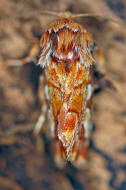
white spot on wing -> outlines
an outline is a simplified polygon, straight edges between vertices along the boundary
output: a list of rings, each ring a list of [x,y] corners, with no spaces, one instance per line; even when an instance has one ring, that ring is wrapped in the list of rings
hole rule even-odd
[[[85,135],[84,133],[85,137],[85,138],[89,138],[90,136],[90,132],[92,129],[92,117],[91,112],[89,108],[88,109],[87,107],[86,112],[85,114],[89,115],[87,117],[89,118],[85,121],[84,121]]]
[[[49,99],[48,88],[48,87],[49,86],[45,85],[45,95],[46,99],[50,100]]]
[[[67,57],[69,58],[67,59],[72,59],[73,57],[73,52],[69,52]]]
[[[89,100],[91,98],[93,90],[93,88],[91,84],[88,84],[87,91],[87,100]]]

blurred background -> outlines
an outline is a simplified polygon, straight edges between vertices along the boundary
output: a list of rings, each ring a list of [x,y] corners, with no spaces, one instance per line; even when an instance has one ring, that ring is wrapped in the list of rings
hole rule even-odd
[[[126,0],[79,0],[75,1],[71,0],[45,0],[0,0],[0,190],[90,190],[126,190],[126,97],[125,99],[126,91]],[[105,55],[106,65],[107,70],[114,76],[118,86],[119,91],[108,89],[101,89],[95,93],[93,105],[93,122],[94,124],[91,141],[87,158],[87,162],[84,169],[80,171],[72,167],[68,166],[62,170],[56,168],[48,151],[49,143],[43,133],[40,133],[37,138],[31,135],[40,111],[40,103],[38,99],[38,80],[39,76],[43,71],[32,62],[20,67],[7,67],[6,61],[9,59],[21,59],[28,55],[30,50],[34,44],[41,36],[50,23],[57,18],[52,16],[36,14],[41,10],[49,10],[58,12],[67,10],[73,13],[95,13],[120,21],[121,25],[114,22],[108,22],[105,20],[93,18],[85,18],[77,19],[78,22],[86,26],[88,30],[92,35],[96,43],[103,51]]]

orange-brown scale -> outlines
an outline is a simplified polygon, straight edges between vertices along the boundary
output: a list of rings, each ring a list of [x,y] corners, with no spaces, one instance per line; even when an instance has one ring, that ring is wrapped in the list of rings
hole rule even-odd
[[[90,49],[90,44],[93,43],[92,39],[84,27],[76,23],[70,19],[60,19],[50,25],[47,31],[43,36],[41,40],[42,54],[40,59],[40,63],[45,67],[45,71],[46,81],[47,82],[50,101],[55,118],[55,141],[61,152],[59,154],[64,160],[68,155],[65,154],[74,154],[78,155],[80,153],[80,149],[78,143],[82,144],[85,146],[84,141],[84,129],[81,125],[81,121],[84,115],[85,110],[88,105],[89,107],[90,100],[88,100],[88,103],[86,102],[87,92],[87,85],[92,82],[92,76],[90,70],[93,60]],[[85,154],[87,148],[83,148],[82,154]],[[84,104],[88,104],[87,105],[84,108]],[[55,149],[56,155],[58,153]],[[73,155],[73,162],[75,158]]]
[[[78,160],[77,159],[80,153],[80,150],[79,150],[82,145],[83,144],[85,140],[84,133],[84,128],[83,126],[79,132],[79,136],[78,143],[74,143],[72,150],[72,152],[74,156],[74,160]]]

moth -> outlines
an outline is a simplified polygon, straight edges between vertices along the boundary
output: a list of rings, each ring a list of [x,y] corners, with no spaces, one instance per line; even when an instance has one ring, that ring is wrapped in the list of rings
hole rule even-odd
[[[68,12],[56,14],[60,17],[56,21],[52,22],[45,32],[42,36],[40,42],[41,53],[38,64],[42,67],[44,71],[41,77],[40,84],[42,88],[44,93],[44,97],[42,103],[42,109],[34,130],[34,133],[37,134],[43,126],[46,120],[50,134],[51,142],[52,140],[51,147],[53,154],[55,163],[61,168],[65,165],[66,161],[70,161],[74,166],[79,167],[83,166],[85,162],[88,147],[90,138],[90,134],[92,129],[92,96],[94,88],[94,72],[93,68],[96,63],[93,56],[94,48],[94,42],[91,36],[85,27],[77,23],[72,19],[78,15],[73,15]],[[98,55],[100,62],[103,62],[103,58],[102,53],[98,52]],[[88,16],[88,14],[83,14],[77,16]]]
[[[92,128],[92,120],[91,107],[92,103],[93,83],[93,69],[94,59],[92,54],[94,45],[93,39],[86,29],[86,28],[72,20],[72,14],[66,12],[62,14],[60,18],[52,23],[50,25],[46,31],[43,35],[40,41],[41,53],[40,58],[38,63],[44,70],[44,88],[46,100],[49,106],[46,109],[48,113],[49,127],[51,133],[52,139],[52,149],[54,157],[56,164],[60,167],[64,165],[66,160],[69,161],[76,166],[80,166],[84,164],[90,137],[90,132]]]

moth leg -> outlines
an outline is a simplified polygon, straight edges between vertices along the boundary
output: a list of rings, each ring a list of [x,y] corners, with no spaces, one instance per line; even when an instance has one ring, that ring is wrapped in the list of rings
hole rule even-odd
[[[105,59],[103,51],[99,48],[97,47],[95,47],[96,63],[96,64],[98,71],[104,74],[106,73],[105,63]]]
[[[38,96],[42,105],[41,108],[41,112],[39,116],[33,131],[33,133],[36,137],[38,135],[45,121],[47,112],[47,105],[46,100],[44,94],[44,77],[42,74],[39,79],[39,83]]]
[[[39,133],[45,121],[46,116],[47,108],[46,104],[43,104],[41,108],[41,112],[40,116],[39,116],[34,128],[33,133],[34,136],[37,136]]]
[[[104,88],[105,86],[105,78],[107,75],[107,71],[105,67],[105,60],[104,55],[101,49],[99,49],[96,45],[95,50],[95,59],[96,61],[94,73],[94,86],[95,90],[97,88]]]
[[[25,57],[21,59],[13,59],[7,60],[6,65],[9,66],[21,66],[25,64],[27,64],[27,63],[32,61],[37,62],[37,61],[36,57],[39,55],[40,49],[40,43],[38,40],[33,46],[30,51],[28,55],[28,56]]]
[[[121,96],[122,92],[121,86],[119,81],[119,77],[114,74],[110,71],[108,71],[105,64],[105,60],[104,55],[102,50],[97,47],[96,50],[96,68],[98,71],[100,75],[100,77],[98,80],[97,78],[94,86],[96,88],[100,88],[98,87],[102,88],[107,87],[113,90],[116,90]]]

